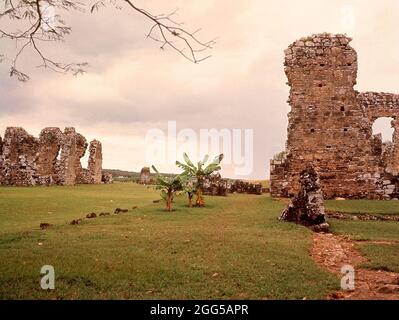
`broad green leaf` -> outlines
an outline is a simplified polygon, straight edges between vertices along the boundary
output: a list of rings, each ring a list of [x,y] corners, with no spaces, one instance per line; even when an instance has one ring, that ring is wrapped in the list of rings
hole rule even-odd
[[[183,153],[183,157],[185,162],[186,162],[188,166],[194,167],[194,165],[191,161],[186,153]]]
[[[193,168],[189,166],[178,161],[176,161],[176,165],[185,171],[189,173],[193,173],[194,172]]]

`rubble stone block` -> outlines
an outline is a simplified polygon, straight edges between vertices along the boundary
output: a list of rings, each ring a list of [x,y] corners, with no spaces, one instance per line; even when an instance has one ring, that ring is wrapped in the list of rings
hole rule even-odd
[[[102,179],[101,181],[105,184],[109,184],[113,183],[113,177],[111,173],[107,172],[104,172],[103,170],[102,175]]]
[[[291,202],[281,215],[280,220],[292,222],[312,227],[317,226],[314,230],[320,231],[328,229],[328,225],[326,223],[324,203],[323,194],[320,187],[320,181],[319,176],[312,166],[308,165],[300,174],[300,184],[301,188],[298,194],[293,198]]]

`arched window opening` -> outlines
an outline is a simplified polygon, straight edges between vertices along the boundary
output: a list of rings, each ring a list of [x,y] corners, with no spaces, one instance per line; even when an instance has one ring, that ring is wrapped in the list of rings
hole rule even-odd
[[[379,118],[374,122],[373,127],[373,135],[380,134],[382,135],[382,142],[392,142],[393,138],[394,128],[393,129],[391,123],[393,119],[394,118],[385,117],[381,117],[383,118]]]

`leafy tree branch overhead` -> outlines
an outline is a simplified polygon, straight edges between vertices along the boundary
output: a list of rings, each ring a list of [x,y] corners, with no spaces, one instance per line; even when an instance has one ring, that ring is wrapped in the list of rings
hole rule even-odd
[[[56,72],[69,73],[76,75],[84,73],[88,62],[63,62],[53,57],[49,57],[43,48],[43,44],[49,42],[61,42],[73,31],[64,19],[66,12],[94,13],[108,5],[118,10],[130,10],[145,17],[152,24],[145,37],[159,43],[162,50],[170,48],[186,59],[194,63],[198,63],[211,57],[209,53],[216,40],[202,41],[198,36],[200,29],[190,31],[184,27],[182,23],[176,20],[177,10],[167,14],[154,14],[137,6],[134,1],[124,0],[87,1],[49,0],[3,0],[3,8],[0,7],[0,42],[11,41],[15,43],[16,53],[10,56],[0,51],[0,62],[10,64],[10,76],[14,76],[21,81],[26,81],[30,79],[29,75],[21,70],[24,70],[18,63],[22,55],[29,50],[38,56],[41,62],[39,67],[50,69]]]

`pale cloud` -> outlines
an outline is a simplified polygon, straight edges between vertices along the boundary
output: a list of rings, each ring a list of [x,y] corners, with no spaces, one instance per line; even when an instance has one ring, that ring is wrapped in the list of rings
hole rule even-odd
[[[73,28],[73,34],[65,43],[49,48],[49,53],[66,61],[89,61],[88,74],[77,78],[39,71],[28,67],[33,80],[23,85],[7,77],[5,65],[0,65],[0,71],[3,75],[0,81],[0,133],[8,126],[22,126],[32,133],[37,135],[44,126],[74,126],[89,139],[98,138],[104,143],[104,167],[137,170],[144,166],[145,134],[151,128],[166,129],[167,120],[176,120],[179,128],[205,129],[209,128],[254,129],[254,171],[250,178],[266,178],[268,174],[268,161],[274,154],[284,149],[289,108],[286,102],[289,90],[283,67],[284,49],[297,38],[318,32],[346,33],[354,39],[352,46],[358,51],[359,63],[358,90],[399,92],[399,47],[396,40],[399,23],[399,3],[395,0],[376,1],[348,0],[269,1],[263,0],[201,0],[183,1],[137,0],[137,4],[155,13],[166,13],[180,7],[178,19],[186,22],[185,26],[194,29],[202,26],[201,39],[218,38],[212,58],[198,65],[191,64],[170,50],[161,51],[158,44],[144,38],[150,24],[141,17],[125,9],[121,11],[109,8],[88,18],[80,14],[67,17]],[[21,66],[26,66],[37,60],[31,56],[25,56]],[[224,175],[233,175],[232,168],[225,168]],[[162,169],[172,171],[174,167],[165,165]]]

